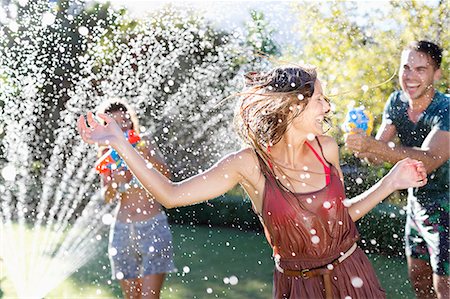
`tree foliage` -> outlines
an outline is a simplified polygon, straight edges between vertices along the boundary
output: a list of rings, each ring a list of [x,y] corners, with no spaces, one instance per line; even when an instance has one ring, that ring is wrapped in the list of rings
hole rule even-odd
[[[381,121],[381,114],[388,95],[395,89],[399,88],[397,75],[401,51],[410,42],[414,40],[426,39],[436,42],[444,49],[442,66],[443,78],[437,85],[440,90],[445,92],[449,87],[449,65],[448,52],[450,39],[448,34],[449,18],[448,1],[431,2],[410,0],[386,2],[382,6],[375,8],[370,7],[363,9],[355,2],[342,1],[326,2],[304,1],[293,5],[292,11],[298,15],[297,31],[303,46],[298,52],[285,55],[284,60],[299,62],[304,62],[317,66],[320,78],[327,83],[326,92],[330,95],[335,106],[335,125],[341,124],[349,103],[354,100],[355,105],[363,105],[374,113],[376,127]]]

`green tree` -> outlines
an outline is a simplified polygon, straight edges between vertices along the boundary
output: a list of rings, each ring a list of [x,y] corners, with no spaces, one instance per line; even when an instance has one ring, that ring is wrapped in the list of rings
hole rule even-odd
[[[278,46],[273,39],[274,29],[266,19],[264,13],[256,10],[250,11],[251,20],[245,24],[245,28],[247,36],[246,39],[246,44],[255,50],[255,52],[265,55],[274,56],[279,56],[281,52]]]
[[[327,93],[331,95],[336,111],[334,116],[336,125],[342,123],[348,105],[352,100],[357,105],[363,105],[374,114],[376,127],[380,124],[382,111],[385,101],[390,93],[399,86],[397,76],[387,82],[398,71],[400,52],[411,40],[428,39],[438,42],[444,50],[442,67],[443,71],[443,77],[437,87],[444,92],[449,85],[448,60],[449,37],[448,33],[449,21],[448,5],[446,1],[433,2],[419,1],[394,1],[387,3],[381,8],[376,8],[369,11],[361,10],[357,3],[345,1],[322,2],[305,1],[294,5],[292,11],[299,15],[297,29],[303,47],[297,53],[285,55],[285,60],[296,61],[305,61],[310,64],[317,66],[321,79],[327,83]]]

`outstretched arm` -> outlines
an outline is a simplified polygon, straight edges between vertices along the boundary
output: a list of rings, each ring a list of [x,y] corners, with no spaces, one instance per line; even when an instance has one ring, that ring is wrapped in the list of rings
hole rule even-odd
[[[364,216],[380,202],[396,190],[406,189],[410,187],[423,187],[427,182],[426,170],[422,162],[408,158],[405,158],[394,165],[390,172],[374,185],[366,191],[359,195],[353,198],[348,200],[348,211],[353,221],[356,221]]]
[[[450,142],[450,133],[446,131],[434,128],[427,136],[420,148],[401,146],[392,146],[385,140],[388,138],[382,138],[378,136],[380,140],[377,140],[363,134],[356,134],[348,135],[346,139],[346,146],[352,151],[361,153],[361,157],[367,156],[371,157],[375,157],[380,160],[395,163],[407,157],[423,162],[428,173],[429,173],[438,168],[450,158],[449,146]]]
[[[374,185],[366,191],[359,195],[351,199],[347,199],[344,203],[348,207],[348,211],[353,221],[356,221],[365,215],[379,203],[393,192],[397,190],[406,189],[410,187],[421,187],[425,185],[427,181],[425,168],[423,163],[409,158],[407,158],[400,161],[392,168],[390,172]],[[338,169],[342,180],[342,173],[339,166],[339,156],[338,147],[334,140],[331,142],[327,142],[327,159]]]
[[[242,167],[245,167],[241,161],[239,153],[230,154],[221,160],[215,165],[204,173],[195,176],[182,182],[174,183],[167,178],[154,168],[152,164],[146,162],[139,154],[125,139],[120,129],[113,119],[104,114],[99,114],[106,124],[102,125],[94,119],[93,115],[90,111],[87,116],[88,127],[83,116],[78,119],[78,128],[81,136],[84,141],[91,144],[110,145],[115,149],[124,160],[129,168],[147,190],[164,206],[168,208],[193,204],[214,198],[224,193],[233,187],[243,179],[241,172]]]
[[[146,161],[152,164],[154,169],[155,168],[166,177],[171,180],[172,175],[167,165],[163,156],[158,148],[152,144],[148,136],[144,136],[143,140],[145,144],[145,148],[141,151]]]

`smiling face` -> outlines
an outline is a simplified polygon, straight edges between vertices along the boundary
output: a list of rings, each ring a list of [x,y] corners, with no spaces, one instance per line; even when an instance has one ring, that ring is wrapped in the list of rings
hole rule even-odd
[[[403,90],[410,100],[420,100],[426,97],[430,97],[434,94],[433,84],[435,80],[439,79],[440,70],[436,68],[430,56],[425,53],[413,50],[406,50],[402,52],[399,76],[400,84]]]
[[[320,135],[324,133],[324,120],[325,116],[330,110],[330,104],[327,98],[324,96],[322,87],[320,82],[317,78],[314,85],[314,92],[311,98],[308,99],[308,102],[304,109],[298,117],[293,120],[292,124],[296,129],[308,134]]]

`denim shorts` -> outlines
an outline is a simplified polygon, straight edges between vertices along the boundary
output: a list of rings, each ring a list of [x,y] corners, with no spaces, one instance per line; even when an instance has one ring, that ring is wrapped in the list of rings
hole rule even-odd
[[[112,279],[131,279],[140,278],[147,275],[171,272],[175,270],[173,259],[172,237],[167,219],[166,214],[162,212],[145,221],[126,223],[117,221],[112,225],[109,240],[109,256],[111,264],[112,274]]]

